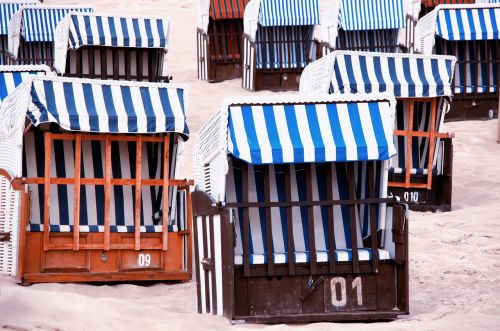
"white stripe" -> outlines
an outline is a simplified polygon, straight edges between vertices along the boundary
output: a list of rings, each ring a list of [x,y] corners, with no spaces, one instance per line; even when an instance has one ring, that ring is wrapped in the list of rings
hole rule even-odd
[[[260,155],[263,163],[267,164],[273,162],[273,157],[271,144],[269,140],[269,136],[266,125],[266,121],[264,115],[264,111],[262,106],[252,106],[251,110],[252,110],[253,119],[260,151]]]
[[[357,160],[357,147],[349,116],[347,104],[343,103],[342,104],[338,103],[337,106],[337,110],[342,133],[346,147],[346,160]]]
[[[230,107],[231,118],[232,120],[236,142],[232,142],[237,145],[240,157],[245,160],[251,160],[250,146],[249,146],[243,120],[241,107]]]
[[[337,159],[336,152],[336,145],[334,141],[332,131],[330,126],[330,122],[331,123],[329,118],[326,104],[317,104],[316,107],[317,116],[323,142],[325,146],[325,159],[333,161]]]
[[[309,126],[307,113],[306,110],[305,105],[301,104],[302,105],[295,105],[295,114],[300,137],[301,141],[304,151],[304,162],[315,162],[315,146],[311,134]]]
[[[367,147],[368,158],[371,160],[379,159],[379,154],[377,141],[375,135],[373,128],[373,124],[370,113],[369,108],[367,103],[359,103],[358,105],[360,121],[362,126],[363,134]]]
[[[273,106],[277,129],[278,134],[283,153],[283,162],[285,163],[294,162],[294,149],[289,134],[287,122],[285,114],[284,105],[277,105]]]

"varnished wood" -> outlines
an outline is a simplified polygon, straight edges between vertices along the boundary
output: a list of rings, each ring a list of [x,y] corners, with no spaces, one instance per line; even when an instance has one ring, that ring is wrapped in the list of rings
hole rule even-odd
[[[104,250],[109,250],[110,242],[110,207],[111,203],[110,199],[111,191],[111,179],[112,175],[111,168],[111,139],[109,134],[107,133],[105,143],[105,182],[104,191],[105,195],[104,226]]]
[[[79,242],[80,234],[79,236],[80,230],[80,196],[81,164],[81,140],[80,135],[77,135],[75,142],[75,168],[74,191],[74,225],[73,229],[74,241],[74,250],[79,250]]]
[[[250,224],[249,209],[244,207],[243,212],[243,256],[244,272],[245,276],[250,276]],[[243,185],[243,203],[248,202],[249,200],[249,186],[248,184],[249,180],[248,176],[249,176],[248,164],[244,163],[242,167]]]
[[[162,222],[163,229],[162,238],[163,250],[168,250],[168,213],[169,191],[170,184],[169,177],[170,170],[169,167],[169,158],[170,152],[169,148],[170,144],[170,139],[167,134],[164,138],[163,146],[164,150],[163,157],[163,184],[162,207],[163,205]]]
[[[274,250],[272,230],[271,208],[265,208],[265,213],[266,223],[265,227],[266,231],[266,241],[267,245],[266,245],[268,276],[273,276],[274,256]],[[265,201],[270,203],[271,199],[271,185],[267,184],[265,188]],[[270,171],[269,166],[264,166],[264,182],[266,183],[270,183]]]
[[[51,133],[46,131],[44,135],[45,147],[44,175],[44,216],[43,218],[44,222],[43,226],[44,240],[43,245],[45,250],[47,250],[50,240],[50,204],[50,179],[51,157],[51,144],[52,146]]]
[[[141,223],[141,205],[142,188],[141,184],[142,174],[142,142],[141,135],[138,135],[136,141],[136,163],[135,165],[136,169],[135,177],[136,181],[135,186],[135,204],[134,209],[135,213],[134,218],[135,247],[135,250],[140,250],[140,239],[141,235],[140,231]]]
[[[349,207],[349,215],[351,235],[352,261],[352,273],[359,273],[359,256],[358,252],[357,231],[357,222],[355,214],[355,210],[356,206],[352,203]],[[347,169],[347,180],[349,199],[355,199],[355,183],[354,166],[352,162],[346,163]]]

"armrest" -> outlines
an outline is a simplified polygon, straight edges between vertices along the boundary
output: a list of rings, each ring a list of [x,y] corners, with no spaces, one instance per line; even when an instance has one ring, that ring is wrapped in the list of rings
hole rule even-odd
[[[395,258],[397,262],[403,262],[407,261],[408,257],[408,220],[407,207],[402,204],[392,204],[393,211],[392,230],[392,235],[393,241],[395,245]]]

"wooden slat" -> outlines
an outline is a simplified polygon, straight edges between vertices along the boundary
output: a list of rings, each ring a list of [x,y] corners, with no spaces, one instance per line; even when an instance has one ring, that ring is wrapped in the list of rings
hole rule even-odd
[[[370,222],[371,242],[372,260],[373,272],[378,272],[378,240],[377,235],[376,212],[376,206],[373,204],[369,204],[368,206],[370,214]],[[375,198],[375,161],[369,161],[367,165],[368,169],[368,174],[369,196],[371,198]],[[382,222],[385,220],[381,220]]]
[[[243,254],[244,274],[245,278],[250,276],[250,230],[249,209],[244,207],[243,212]],[[249,180],[248,175],[248,164],[243,162],[242,168],[243,184],[242,182],[243,192],[243,203],[247,203],[249,200],[249,188],[248,184]]]
[[[79,238],[80,216],[80,191],[81,169],[81,140],[80,135],[77,134],[75,144],[75,167],[74,190],[74,224],[73,233],[74,239],[73,243],[74,245],[73,250],[79,250]]]
[[[141,221],[141,201],[142,187],[141,183],[142,173],[142,136],[138,134],[136,141],[136,166],[135,181],[135,207],[134,209],[135,213],[134,222],[135,244],[135,250],[140,250],[140,239],[141,235],[140,231]]]
[[[143,55],[144,51],[140,50],[138,50],[137,53],[137,75],[137,80],[139,81],[143,80]]]
[[[287,219],[287,229],[288,251],[288,269],[290,275],[295,275],[295,249],[293,231],[293,216],[292,207],[288,206],[286,209]],[[286,200],[287,203],[290,203],[292,200],[291,175],[291,165],[289,165],[287,171],[285,171]]]
[[[329,247],[328,251],[329,261],[330,273],[334,274],[336,271],[335,241],[335,230],[334,223],[335,225],[334,214],[334,205],[328,205],[328,236],[329,240],[328,243]],[[333,164],[328,165],[327,178],[327,200],[333,200],[334,193],[333,180],[333,171],[332,167],[336,165]]]
[[[191,237],[192,237],[191,230],[193,227],[193,223],[194,221],[193,216],[192,205],[191,194],[189,185],[185,185],[186,195],[186,203],[187,207],[186,212],[186,227],[185,231],[179,231],[185,233],[187,236],[186,240],[187,242],[187,269],[190,274],[192,270],[192,264],[188,262],[191,261],[192,252]]]
[[[90,78],[97,78],[95,72],[96,72],[95,67],[95,54],[94,47],[90,47],[89,46],[88,51],[89,74],[88,74]]]
[[[430,190],[432,186],[433,168],[436,139],[435,135],[436,127],[436,122],[437,102],[434,98],[431,102],[431,115],[429,141],[429,149],[428,166],[427,189]]]
[[[169,162],[170,152],[169,148],[170,144],[170,139],[169,135],[165,135],[163,145],[164,145],[163,162],[163,185],[162,204],[163,208],[162,219],[162,238],[163,250],[168,250],[168,215],[169,191],[170,182],[169,175],[170,171],[169,166],[170,166]]]
[[[405,187],[408,188],[410,187],[411,179],[411,173],[412,151],[412,147],[413,129],[413,125],[414,107],[415,103],[412,101],[409,102],[409,113],[408,124],[407,145],[405,165],[406,166],[405,173]]]
[[[267,264],[268,276],[273,276],[274,272],[274,255],[272,229],[271,208],[264,208],[265,213],[266,225],[266,240],[267,246],[266,244],[267,256]],[[265,202],[270,202],[271,198],[270,171],[270,166],[266,165],[264,171],[265,198]]]
[[[215,262],[215,260],[222,257],[215,256],[214,225],[213,215],[209,215],[209,221],[208,228],[209,226],[210,244],[210,248],[209,246],[211,260]],[[217,274],[213,268],[211,274],[212,295],[211,299],[212,305],[212,314],[217,314]],[[207,282],[208,284],[208,277]]]
[[[113,72],[113,79],[115,80],[119,80],[119,49],[116,49],[112,54],[112,58],[113,64],[112,62]]]
[[[429,132],[417,131],[413,131],[412,134],[413,137],[425,137],[425,138],[429,137]],[[449,138],[451,134],[447,133],[439,132],[435,132],[435,135],[433,135],[437,138]],[[399,130],[395,130],[394,133],[395,136],[407,136],[408,132],[409,131]]]
[[[312,274],[316,274],[317,258],[316,253],[315,236],[314,213],[314,206],[310,206],[307,208],[308,214],[308,222],[309,244],[310,266]],[[312,182],[314,178],[312,174],[314,164],[308,164],[306,167],[307,196],[307,200],[311,202],[313,201],[313,184]]]
[[[44,248],[45,252],[48,248],[50,240],[50,193],[50,179],[51,157],[51,144],[52,146],[51,133],[46,131],[45,136],[45,151],[44,174],[44,227],[43,225]]]
[[[101,68],[101,79],[106,79],[108,78],[107,65],[107,54],[108,50],[105,48],[101,48],[100,52]]]
[[[110,135],[106,133],[105,150],[105,195],[105,199],[104,222],[104,250],[109,250],[110,244],[110,212],[111,178],[112,175],[111,170],[111,142]]]
[[[204,273],[205,281],[205,288],[201,291],[205,291],[206,307],[206,312],[210,314],[211,308],[210,304],[209,281],[209,271],[204,269],[202,269]],[[203,246],[203,255],[205,258],[208,257],[208,249],[209,249],[207,244],[208,239],[207,232],[207,216],[203,216],[202,223]]]
[[[352,262],[353,273],[359,273],[359,259],[357,237],[357,231],[355,211],[356,205],[352,203],[349,207],[349,213],[351,233]],[[355,181],[354,166],[353,162],[347,162],[347,178],[349,197],[350,201],[355,199]]]
[[[13,181],[20,184],[37,184],[42,185],[45,183],[45,179],[43,177],[39,178],[14,178]],[[106,181],[104,178],[80,178],[80,185],[105,185]],[[127,186],[131,186],[135,184],[135,179],[113,178],[115,179],[111,179],[111,186],[118,186],[122,185]],[[70,185],[74,184],[74,178],[50,178],[50,184],[53,185],[57,184],[60,185]],[[161,186],[165,183],[163,179],[142,179],[141,182],[143,186]],[[193,180],[187,181],[183,179],[172,179],[168,181],[170,187],[181,186],[188,184],[193,185]]]
[[[131,79],[131,58],[130,60],[131,54],[130,55],[131,49],[125,49],[123,50],[124,54],[124,58],[125,64],[124,62],[125,68],[125,80],[130,81]]]

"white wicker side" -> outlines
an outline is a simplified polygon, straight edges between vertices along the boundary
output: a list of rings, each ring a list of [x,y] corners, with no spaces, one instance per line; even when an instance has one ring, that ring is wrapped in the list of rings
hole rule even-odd
[[[321,18],[320,33],[320,41],[323,42],[328,43],[333,50],[336,46],[336,40],[338,36],[339,18],[340,5],[340,1],[335,1],[327,6],[326,5]]]
[[[313,62],[306,66],[301,76],[299,92],[304,93],[310,93],[314,94],[323,93],[328,93],[330,84],[332,78],[334,65],[336,56],[336,52],[332,52],[318,60]]]
[[[69,39],[69,31],[70,25],[71,15],[67,15],[58,24],[54,33],[54,61],[53,66],[57,73],[65,73]]]
[[[244,15],[244,33],[250,37],[251,41],[255,41],[256,34],[258,27],[259,18],[260,0],[250,0],[245,8]]]
[[[198,4],[197,13],[197,27],[203,30],[203,32],[208,33],[209,18],[210,18],[209,14],[210,6],[210,0],[199,0]]]
[[[20,42],[21,28],[22,15],[23,11],[19,10],[12,16],[10,21],[8,25],[8,51],[10,55],[13,59],[17,59]],[[30,8],[35,6],[25,6]]]

